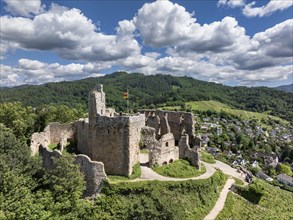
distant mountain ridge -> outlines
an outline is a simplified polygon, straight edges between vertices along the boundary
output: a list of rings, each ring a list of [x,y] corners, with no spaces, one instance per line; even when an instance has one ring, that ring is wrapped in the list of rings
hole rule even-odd
[[[276,87],[274,87],[274,89],[282,91],[287,92],[293,93],[293,84],[288,84],[290,85],[284,85]]]
[[[104,89],[107,94],[106,98],[108,106],[115,107],[117,111],[125,110],[127,105],[125,100],[122,97],[122,93],[129,89],[130,106],[134,109],[152,107],[158,107],[179,105],[180,106],[187,102],[194,101],[202,101],[215,100],[235,108],[257,112],[268,112],[272,115],[280,117],[289,121],[293,121],[293,102],[293,94],[275,90],[275,89],[264,87],[254,87],[250,88],[244,87],[232,87],[214,83],[197,80],[190,77],[176,77],[169,75],[145,75],[138,73],[115,72],[111,74],[96,78],[89,78],[75,81],[51,83],[35,86],[31,86],[27,85],[13,88],[7,88],[1,91],[1,98],[0,102],[19,101],[24,105],[39,106],[46,104],[63,104],[74,107],[81,105],[86,108],[89,91],[100,83],[104,85]]]

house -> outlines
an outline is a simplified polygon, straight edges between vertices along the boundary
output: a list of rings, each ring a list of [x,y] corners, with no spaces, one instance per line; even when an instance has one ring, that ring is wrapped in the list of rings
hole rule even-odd
[[[207,151],[214,156],[218,156],[216,155],[218,154],[220,150],[217,148],[207,147]]]
[[[251,164],[252,167],[259,167],[259,165],[258,161],[254,160]]]
[[[233,154],[231,150],[225,150],[224,149],[223,154],[229,157],[231,157]]]
[[[282,183],[289,186],[293,187],[293,179],[292,177],[285,174],[280,174],[277,176],[277,180]]]
[[[240,157],[238,157],[234,162],[233,160],[233,165],[237,166],[237,165],[241,166],[245,166],[246,162],[245,159],[244,159]]]
[[[223,132],[221,127],[217,127],[217,135],[220,136]]]
[[[262,172],[258,172],[256,175],[257,177],[266,181],[271,182],[274,180],[269,176]]]
[[[261,152],[255,152],[251,154],[251,158],[258,159],[262,159],[264,160],[264,164],[267,168],[269,166],[276,167],[278,163],[279,162],[278,157],[275,153],[270,153],[272,154]]]

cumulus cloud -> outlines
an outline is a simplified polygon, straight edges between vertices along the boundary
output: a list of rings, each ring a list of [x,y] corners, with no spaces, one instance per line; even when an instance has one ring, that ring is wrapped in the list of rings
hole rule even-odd
[[[19,15],[25,17],[30,17],[33,15],[39,14],[39,13],[43,12],[45,6],[41,4],[41,0],[31,0],[27,1],[19,0],[4,0],[5,4],[6,3],[5,9],[8,13],[9,12],[14,15]]]
[[[245,16],[250,17],[254,17],[258,16],[261,17],[270,15],[275,12],[284,10],[292,6],[293,5],[293,1],[291,0],[286,0],[282,1],[278,0],[270,0],[267,4],[267,5],[260,7],[255,7],[253,6],[257,3],[255,1],[246,5],[245,6],[242,11]]]
[[[133,22],[143,40],[144,44],[149,45],[153,47],[160,47],[169,46],[185,40],[189,37],[191,32],[199,26],[199,25],[195,23],[196,19],[192,17],[194,15],[187,12],[184,7],[181,6],[168,1],[156,1],[156,2],[144,4],[142,8],[138,10],[137,15],[133,18]]]
[[[109,63],[91,63],[83,64],[73,63],[64,65],[57,63],[47,63],[36,60],[20,59],[17,66],[13,67],[1,64],[1,86],[15,86],[21,84],[36,84],[66,80],[74,80],[93,76],[95,77],[104,75],[99,72],[102,70],[111,67]]]
[[[65,59],[91,61],[106,61],[124,58],[134,54],[140,53],[140,46],[134,38],[130,37],[125,37],[132,27],[127,27],[127,22],[121,22],[118,35],[107,35],[96,31],[96,27],[91,20],[86,17],[77,9],[69,9],[52,3],[51,9],[44,13],[37,15],[32,19],[27,18],[4,16],[1,17],[1,38],[3,42],[14,43],[17,48],[43,50],[50,50],[55,52]]]
[[[169,47],[173,46],[176,51],[184,51],[185,54],[187,50],[201,52],[211,51],[220,52],[230,49],[237,45],[239,41],[242,41],[247,39],[244,28],[239,26],[235,18],[230,17],[226,17],[219,21],[208,24],[200,25],[193,16],[193,14],[186,11],[185,8],[177,4],[167,1],[158,1],[146,4],[141,8],[133,19],[133,23],[138,31],[145,45],[159,48],[164,47]]]
[[[217,4],[219,6],[217,7],[222,6],[227,6],[233,8],[240,7],[245,5],[245,1],[243,0],[219,0]]]
[[[198,24],[193,13],[188,12],[183,6],[167,1],[158,1],[150,3],[145,3],[132,20],[123,20],[119,22],[114,35],[109,35],[100,32],[90,19],[84,16],[80,10],[68,8],[53,4],[49,10],[32,18],[1,16],[2,27],[1,32],[1,50],[8,52],[12,48],[19,48],[27,50],[40,50],[54,52],[73,63],[64,65],[57,63],[49,63],[27,59],[20,59],[17,66],[13,67],[2,65],[1,71],[2,79],[2,86],[9,85],[16,85],[26,83],[37,84],[52,81],[70,80],[83,78],[91,76],[99,76],[103,70],[111,71],[113,67],[131,72],[139,72],[147,74],[154,74],[159,73],[180,76],[186,75],[199,79],[224,83],[230,81],[248,84],[252,82],[277,80],[287,78],[292,72],[293,40],[293,19],[287,20],[253,36],[246,35],[245,28],[240,26],[235,18],[227,17],[209,24]],[[241,0],[236,2],[228,1],[221,1],[226,4],[240,5]],[[139,45],[138,38],[144,43]],[[71,60],[77,60],[82,62],[75,63]]]
[[[255,1],[252,2],[247,4],[246,5],[245,0],[219,0],[217,4],[219,8],[219,6],[227,6],[232,8],[241,7],[242,9],[242,14],[248,17],[259,17],[268,16],[277,11],[282,11],[286,9],[291,7],[293,4],[293,0],[270,0],[267,4],[260,7],[255,7],[256,3]]]

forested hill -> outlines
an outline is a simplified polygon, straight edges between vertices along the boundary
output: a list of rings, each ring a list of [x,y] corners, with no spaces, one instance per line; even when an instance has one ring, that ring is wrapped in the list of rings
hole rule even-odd
[[[276,87],[273,89],[281,90],[279,91],[289,92],[293,93],[293,84],[288,84],[290,85],[285,85]]]
[[[85,108],[87,104],[88,92],[99,83],[104,84],[104,90],[107,94],[107,105],[114,107],[118,110],[125,109],[126,105],[126,101],[122,99],[122,93],[129,89],[130,97],[130,104],[132,108],[159,107],[166,105],[183,105],[187,101],[210,100],[216,100],[236,108],[258,112],[268,112],[272,115],[278,116],[289,121],[293,121],[293,94],[280,91],[264,87],[249,88],[245,87],[231,87],[213,83],[198,80],[188,77],[176,77],[168,75],[145,75],[137,73],[130,74],[123,72],[116,72],[112,74],[97,78],[89,78],[76,81],[52,83],[36,86],[22,86],[18,87],[1,89],[1,102],[20,101],[23,105],[38,106],[45,104],[65,104],[69,106],[76,106],[82,104]]]

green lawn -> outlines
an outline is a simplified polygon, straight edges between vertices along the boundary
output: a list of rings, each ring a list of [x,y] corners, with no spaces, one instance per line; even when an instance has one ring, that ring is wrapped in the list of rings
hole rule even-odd
[[[215,161],[213,156],[209,153],[205,151],[201,151],[201,157],[202,161],[206,162],[207,163],[213,164],[217,162]]]
[[[161,175],[170,177],[179,178],[186,178],[195,177],[201,175],[206,172],[206,170],[204,166],[201,166],[201,170],[199,170],[195,167],[191,165],[190,164],[188,161],[180,159],[181,160],[177,160],[170,164],[166,165],[160,166],[153,168],[154,171]]]
[[[257,204],[253,204],[237,194],[229,192],[225,205],[224,209],[220,213],[217,218],[217,220],[236,219],[250,220],[267,219],[277,220],[281,219],[284,220],[288,220],[293,219],[293,193],[277,188],[263,181],[259,180],[257,181],[260,186],[262,191],[260,200]],[[255,187],[253,183],[252,185],[246,187],[247,191],[250,195],[249,194],[250,198],[255,197],[259,197],[254,190],[247,190]]]

